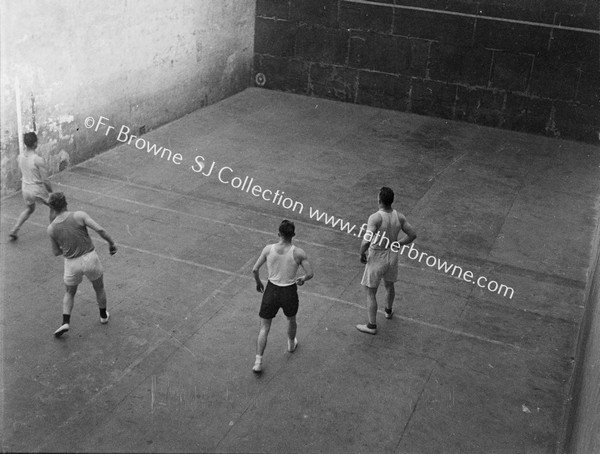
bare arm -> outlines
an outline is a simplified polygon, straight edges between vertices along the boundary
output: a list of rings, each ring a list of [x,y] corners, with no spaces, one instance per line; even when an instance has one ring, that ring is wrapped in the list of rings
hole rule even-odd
[[[264,287],[260,279],[259,271],[261,266],[266,262],[267,256],[271,246],[267,246],[263,248],[263,249],[259,257],[252,270],[255,278],[257,291],[262,293],[264,291]]]
[[[43,158],[39,156],[37,156],[36,163],[37,166],[44,185],[49,194],[50,193],[54,192],[53,191],[51,186],[48,180],[48,172],[46,166],[46,164]]]
[[[403,215],[400,215],[399,218],[401,222],[402,230],[407,236],[398,242],[402,246],[409,244],[414,241],[417,237],[416,231],[408,222]]]
[[[104,228],[95,221],[86,213],[82,211],[74,212],[74,217],[81,220],[84,224],[86,226],[97,232],[109,245],[109,251],[111,255],[114,255],[117,251],[116,245],[108,233],[104,229]]]
[[[51,243],[52,251],[55,256],[59,256],[63,254],[62,250],[58,244],[52,236],[52,226],[48,226],[47,231],[48,234],[50,238]]]
[[[302,249],[296,248],[295,251],[297,254],[297,259],[299,264],[305,272],[304,276],[298,277],[296,280],[296,284],[300,286],[304,284],[307,281],[311,279],[314,275],[312,267],[308,259],[307,255]]]
[[[370,240],[368,241],[363,237],[360,249],[361,262],[366,264],[367,260],[366,253],[370,245],[371,241],[373,237],[378,231],[381,224],[381,216],[377,213],[373,213],[369,218],[367,224],[367,232],[370,232]]]
[[[62,250],[53,238],[51,236],[51,239],[50,237],[53,254],[56,256],[59,256],[63,254],[63,252]]]

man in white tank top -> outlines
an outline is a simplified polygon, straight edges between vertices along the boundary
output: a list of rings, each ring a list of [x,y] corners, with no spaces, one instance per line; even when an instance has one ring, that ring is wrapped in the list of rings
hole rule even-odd
[[[385,310],[385,317],[388,319],[392,318],[392,308],[395,296],[395,289],[394,284],[398,279],[398,252],[401,247],[410,243],[416,239],[416,233],[412,226],[407,222],[405,216],[391,208],[394,198],[394,192],[389,187],[382,187],[378,197],[379,210],[370,216],[367,223],[367,228],[360,248],[361,262],[366,264],[361,284],[367,289],[368,324],[360,324],[356,326],[359,331],[375,335],[377,331],[376,318],[378,305],[377,307],[376,293],[381,280],[383,279],[387,294]],[[404,232],[407,236],[399,241],[399,232]],[[397,242],[396,251],[391,246],[393,242]],[[367,250],[369,251],[367,259]]]
[[[288,352],[294,352],[297,345],[296,332],[297,328],[296,317],[298,309],[298,302],[297,287],[313,277],[313,272],[307,256],[303,250],[292,245],[292,239],[295,234],[295,227],[292,221],[284,220],[279,227],[280,242],[265,247],[253,268],[257,291],[263,293],[259,315],[261,323],[257,341],[257,352],[253,371],[259,374],[262,370],[262,359],[272,321],[281,307],[288,320]],[[266,288],[262,284],[259,274],[260,267],[266,262],[269,276]],[[299,267],[303,269],[305,274],[299,277],[295,277]]]
[[[15,241],[18,237],[18,232],[23,223],[28,219],[35,210],[36,202],[48,205],[49,194],[53,192],[50,184],[47,179],[47,172],[43,158],[37,155],[35,151],[37,147],[38,143],[37,135],[33,132],[24,134],[23,139],[25,147],[23,152],[18,158],[19,165],[22,176],[22,195],[26,205],[26,209],[21,213],[15,225],[9,234],[10,241]],[[52,221],[54,214],[52,209],[50,209],[50,222]]]

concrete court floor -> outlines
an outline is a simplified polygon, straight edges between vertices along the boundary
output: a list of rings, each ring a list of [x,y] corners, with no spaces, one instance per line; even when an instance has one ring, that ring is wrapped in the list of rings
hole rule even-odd
[[[109,324],[100,326],[93,291],[87,281],[79,287],[70,332],[58,340],[51,335],[61,322],[62,258],[53,257],[46,236],[47,210],[41,207],[23,227],[17,243],[7,243],[7,233],[22,208],[20,193],[2,200],[3,451],[138,452],[552,453],[559,438],[579,323],[600,182],[598,147],[260,89],[251,89],[143,135],[144,140],[183,154],[183,164],[176,165],[124,144],[53,177],[54,189],[66,192],[71,209],[84,209],[106,228],[119,245],[119,254],[110,258],[106,244],[93,234],[104,267],[111,317]],[[357,237],[309,218],[309,205],[360,226],[377,207],[377,191],[384,184],[396,190],[395,207],[404,212],[419,234],[415,247],[514,289],[513,298],[490,292],[405,256],[402,260],[394,320],[379,315],[377,336],[359,333],[354,326],[366,320]],[[301,290],[297,352],[285,353],[285,320],[281,313],[275,319],[267,347],[263,375],[252,374],[260,301],[250,271],[263,245],[276,240],[276,228],[283,217],[297,221],[296,243],[307,251],[317,274]],[[276,205],[219,181],[216,172],[227,165],[223,179],[248,176],[265,189],[278,190],[305,205],[302,214]],[[196,154],[216,163],[214,173],[205,177],[191,170]]]

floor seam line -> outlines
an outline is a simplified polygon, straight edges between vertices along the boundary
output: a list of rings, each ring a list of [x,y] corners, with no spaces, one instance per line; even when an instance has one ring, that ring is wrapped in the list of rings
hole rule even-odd
[[[86,406],[97,399],[102,395],[112,389],[114,385],[127,376],[151,355],[162,345],[169,339],[174,339],[183,346],[182,342],[172,336],[168,337],[164,337],[155,343],[155,345],[150,347],[143,355],[129,365],[123,372],[118,380],[103,387],[100,391],[95,394],[86,402]],[[66,419],[56,430],[63,430],[72,424],[80,415],[75,414]],[[231,278],[224,282],[207,297],[204,299],[204,303],[208,302],[216,293],[220,291],[222,287],[230,284]],[[143,383],[145,379],[142,379],[138,384],[132,387],[132,389],[115,405],[117,406],[128,396]],[[179,350],[179,347],[175,347],[173,351],[168,355],[168,359]],[[36,451],[41,451],[46,441],[37,446]],[[185,339],[186,343],[191,336]],[[250,261],[243,266],[245,267]]]
[[[405,321],[418,324],[450,333],[479,340],[485,342],[510,347],[517,350],[528,350],[516,345],[502,342],[457,330],[454,328],[450,328],[397,314],[394,316]],[[164,254],[145,250],[117,243],[118,247],[134,250],[140,253],[144,253],[166,259],[171,260],[200,268],[208,269],[212,271],[223,273],[233,277],[241,278],[252,281],[252,277],[244,275],[234,272],[213,267],[195,262],[168,256]],[[363,309],[361,305],[346,300],[308,291],[301,289],[298,293],[304,293],[319,298],[337,302]],[[383,313],[380,309],[378,312]]]
[[[393,452],[398,452],[398,449],[403,439],[411,420],[414,415],[423,395],[428,384],[434,371],[440,365],[435,365],[431,370],[415,403],[403,429],[397,444]]]

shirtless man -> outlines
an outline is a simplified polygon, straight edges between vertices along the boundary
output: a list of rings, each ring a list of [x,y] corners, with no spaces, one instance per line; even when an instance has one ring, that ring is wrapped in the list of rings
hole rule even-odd
[[[52,193],[52,188],[47,179],[47,172],[43,158],[37,155],[35,151],[37,147],[38,143],[37,135],[33,132],[24,134],[23,139],[25,148],[22,154],[18,158],[19,165],[22,176],[22,195],[26,205],[26,209],[21,213],[15,225],[9,234],[10,241],[14,241],[18,239],[18,232],[23,223],[28,219],[35,210],[36,202],[48,205],[48,201],[49,193]],[[50,221],[52,221],[54,214],[51,208],[50,213]]]
[[[257,352],[253,371],[259,374],[262,370],[262,359],[272,321],[281,307],[288,320],[288,352],[294,352],[298,344],[296,337],[297,324],[296,319],[298,308],[298,303],[297,287],[302,285],[313,277],[313,272],[306,253],[292,244],[292,239],[295,234],[295,227],[293,223],[287,220],[283,220],[279,227],[279,242],[265,247],[253,268],[257,291],[263,293],[261,307],[259,312],[260,322],[260,329],[257,341]],[[266,290],[260,279],[259,273],[260,267],[267,262],[268,276]],[[304,276],[295,277],[299,267],[303,268]]]
[[[383,279],[387,294],[385,310],[385,317],[388,319],[392,318],[392,309],[395,296],[394,282],[398,281],[398,250],[402,247],[409,244],[416,239],[416,233],[412,226],[407,222],[405,216],[390,207],[394,200],[394,193],[389,187],[382,187],[378,195],[379,210],[370,216],[367,223],[367,228],[361,244],[360,252],[361,262],[366,264],[361,284],[367,289],[368,324],[358,324],[356,328],[363,333],[376,334],[377,330],[376,319],[377,307],[376,293],[381,280]],[[407,236],[400,241],[398,236],[402,230]],[[390,245],[397,241],[397,246],[394,251]],[[367,258],[367,249],[369,253]]]
[[[67,212],[67,202],[62,192],[51,193],[48,204],[56,211],[56,216],[47,229],[50,238],[53,251],[56,256],[64,255],[64,280],[66,291],[63,300],[63,323],[54,333],[55,337],[60,337],[69,330],[70,318],[74,303],[74,299],[78,286],[82,281],[84,275],[90,280],[95,291],[100,314],[100,324],[107,324],[110,316],[106,309],[106,295],[103,280],[103,268],[87,230],[88,227],[96,231],[102,238],[108,242],[110,255],[114,255],[117,251],[115,244],[106,231],[84,211]]]

